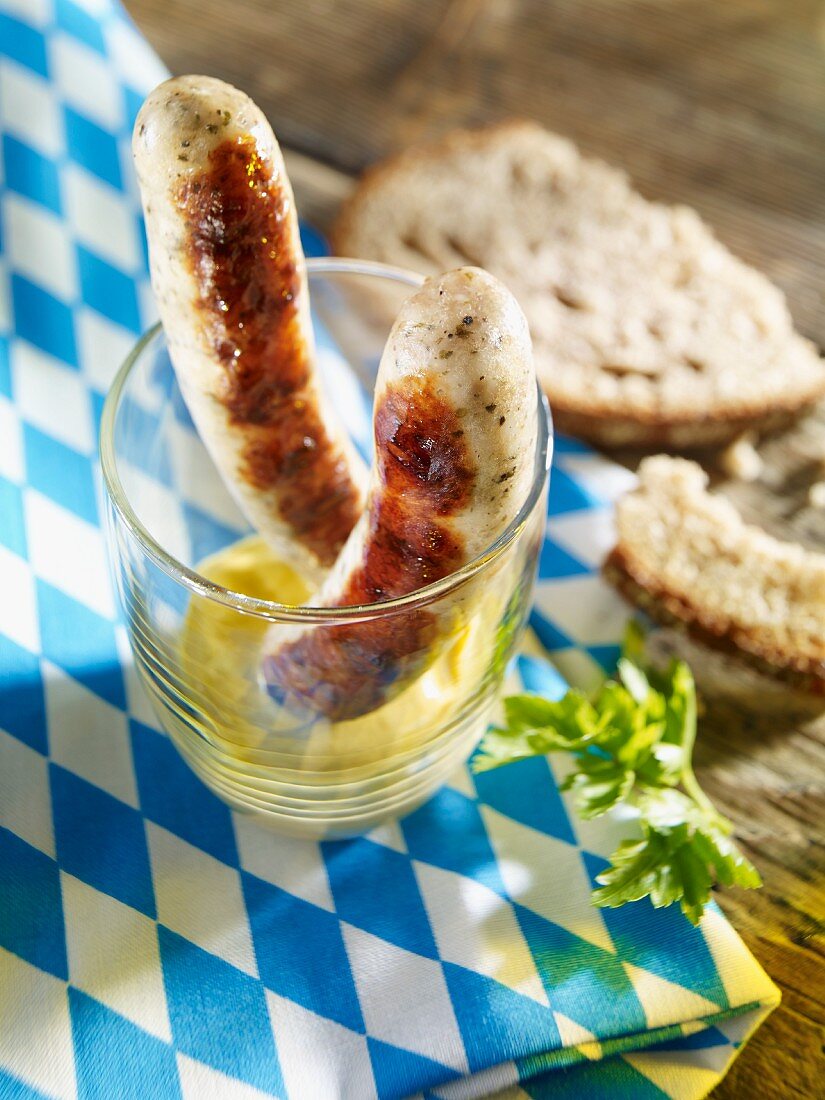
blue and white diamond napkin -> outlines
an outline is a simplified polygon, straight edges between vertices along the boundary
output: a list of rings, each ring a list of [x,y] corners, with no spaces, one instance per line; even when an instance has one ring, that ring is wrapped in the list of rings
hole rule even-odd
[[[0,1098],[235,1099],[261,1098],[475,1097],[510,1088],[512,1096],[699,1098],[718,1081],[743,1041],[777,1002],[777,992],[715,906],[695,930],[675,912],[638,904],[615,911],[591,908],[588,891],[623,827],[619,821],[581,824],[558,789],[556,765],[539,759],[475,777],[463,768],[435,798],[407,819],[352,842],[314,843],[282,839],[230,810],[201,786],[161,732],[134,675],[111,593],[100,526],[95,437],[104,394],[114,370],[153,315],[129,146],[130,121],[164,70],[114,0],[0,0],[0,901]],[[581,683],[614,657],[625,614],[597,579],[597,564],[610,539],[610,503],[627,475],[579,444],[559,438],[533,626],[564,675]],[[563,678],[538,651],[519,660],[515,683],[531,690],[562,691]],[[227,527],[198,501],[206,541],[226,541]]]

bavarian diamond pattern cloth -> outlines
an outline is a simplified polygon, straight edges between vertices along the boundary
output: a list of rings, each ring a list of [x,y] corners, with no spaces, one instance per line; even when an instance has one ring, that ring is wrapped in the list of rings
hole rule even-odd
[[[53,1097],[218,1100],[483,1096],[502,1090],[535,1097],[698,1097],[708,1092],[778,996],[716,907],[695,930],[674,910],[655,911],[645,903],[603,912],[588,904],[592,882],[624,827],[620,821],[581,824],[558,789],[556,764],[539,759],[475,777],[463,768],[433,800],[407,818],[354,841],[318,843],[282,839],[230,810],[199,783],[161,732],[134,675],[109,583],[99,516],[96,434],[104,393],[118,364],[153,317],[139,209],[129,157],[129,127],[143,96],[165,73],[114,0],[0,0],[0,234],[0,1099]],[[577,443],[559,439],[533,628],[554,666],[536,648],[519,660],[515,685],[556,694],[570,678],[584,683],[614,658],[625,612],[602,588],[596,569],[610,537],[610,502],[628,476]],[[199,529],[213,547],[233,536],[201,500]]]

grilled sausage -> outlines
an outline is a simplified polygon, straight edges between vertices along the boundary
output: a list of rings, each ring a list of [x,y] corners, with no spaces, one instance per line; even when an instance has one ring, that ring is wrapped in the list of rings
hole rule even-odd
[[[187,76],[169,80],[151,92],[136,120],[133,148],[146,219],[153,285],[179,385],[201,438],[248,519],[280,556],[318,580],[332,564],[363,508],[368,471],[326,403],[315,369],[305,265],[291,188],[277,141],[263,114],[245,94],[214,78]]]
[[[526,318],[511,293],[489,273],[469,266],[430,279],[404,303],[388,339],[377,377],[374,413],[375,454],[366,509],[313,603],[332,608],[398,598],[443,578],[483,553],[515,518],[527,498],[534,475],[537,422],[537,389]],[[333,626],[302,627],[286,641],[283,627],[271,629],[262,661],[263,678],[272,697],[298,713],[320,714],[335,722],[356,717],[382,705],[426,665],[453,622],[460,589],[449,598],[387,618]]]

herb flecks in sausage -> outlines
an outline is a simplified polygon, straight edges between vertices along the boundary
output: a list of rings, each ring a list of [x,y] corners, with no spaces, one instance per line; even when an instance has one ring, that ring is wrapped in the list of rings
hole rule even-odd
[[[526,319],[511,294],[489,274],[462,269],[429,279],[401,307],[381,358],[375,390],[375,451],[366,511],[320,591],[319,606],[336,607],[397,599],[451,576],[483,554],[510,525],[528,494],[532,476],[537,427],[535,378]],[[263,662],[265,679],[273,696],[288,707],[319,713],[336,722],[370,712],[390,699],[434,660],[475,597],[463,584],[432,602],[416,601],[385,615],[326,627],[299,628],[291,641],[273,631]],[[521,415],[525,402],[533,402],[533,415]],[[504,415],[506,426],[491,430]]]
[[[277,488],[281,518],[324,564],[332,564],[340,544],[341,533],[351,530],[357,517],[358,499],[345,466],[306,391],[312,368],[300,326],[299,305],[301,279],[285,237],[287,198],[269,162],[261,156],[252,137],[224,141],[210,153],[208,171],[181,184],[177,202],[187,220],[189,258],[200,296],[195,304],[209,319],[205,327],[212,350],[224,368],[224,386],[215,396],[227,410],[231,422],[245,427],[244,463],[238,473],[259,490]],[[318,463],[319,451],[326,461]]]

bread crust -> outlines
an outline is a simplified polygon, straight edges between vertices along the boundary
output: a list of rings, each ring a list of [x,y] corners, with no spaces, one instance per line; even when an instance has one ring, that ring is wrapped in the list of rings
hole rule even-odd
[[[810,407],[808,400],[790,401],[785,408],[752,409],[739,415],[710,415],[701,420],[654,417],[647,418],[641,413],[636,417],[616,415],[609,410],[594,408],[585,411],[565,406],[548,394],[552,404],[554,426],[562,433],[585,439],[603,448],[636,448],[647,451],[670,450],[682,453],[725,446],[746,432],[769,433],[786,427]]]
[[[616,511],[617,543],[603,564],[604,575],[627,599],[662,624],[680,627],[696,640],[740,659],[747,665],[817,695],[825,695],[825,556],[777,539],[746,523],[728,500],[707,491],[707,476],[696,463],[662,455],[644,460],[639,469],[639,485],[619,500]]]
[[[780,355],[774,362],[766,352],[764,361],[754,361],[752,384],[710,387],[695,404],[662,399],[672,377],[671,349],[664,341],[654,345],[661,361],[652,363],[650,374],[659,375],[655,384],[646,387],[643,371],[628,385],[620,379],[613,392],[598,392],[592,381],[612,369],[609,362],[586,364],[575,377],[576,360],[565,360],[574,371],[561,383],[552,358],[552,333],[543,340],[533,333],[539,373],[560,430],[600,445],[681,451],[728,444],[745,430],[768,431],[785,425],[825,395],[825,368],[812,344],[793,332],[782,296],[768,281],[729,254],[692,212],[649,202],[644,209],[660,221],[684,222],[689,259],[710,257],[709,268],[722,261],[721,284],[755,303],[754,310],[779,319],[775,347],[766,335],[763,346]],[[570,173],[590,174],[592,186],[616,190],[618,203],[626,199],[643,221],[640,195],[628,188],[623,173],[580,155],[570,144],[526,120],[509,120],[483,129],[454,131],[428,145],[407,150],[367,169],[353,194],[344,203],[331,233],[332,248],[338,255],[359,255],[409,266],[419,248],[423,256],[419,269],[431,273],[439,268],[439,248],[429,257],[427,244],[414,240],[415,250],[407,252],[385,233],[379,246],[382,197],[412,181],[420,188],[422,179],[442,180],[450,161],[457,164],[469,156],[497,156],[502,147],[521,142],[538,150],[546,142],[548,159],[556,155]],[[488,268],[508,282],[490,255],[470,255],[469,261]],[[746,363],[757,345],[750,336],[741,346],[740,360]],[[777,371],[786,372],[781,384],[765,385],[765,375]],[[721,318],[716,319],[729,349],[737,350]],[[678,382],[690,399],[692,388],[689,374]],[[567,318],[561,309],[561,325],[577,323],[574,309]],[[536,313],[522,300],[532,328]],[[551,349],[542,370],[542,344]],[[461,211],[456,211],[456,233],[461,234]],[[700,280],[717,277],[700,272]],[[511,285],[519,298],[521,288]]]
[[[759,638],[752,633],[723,625],[713,614],[711,609],[698,607],[664,586],[655,579],[636,570],[632,557],[616,546],[609,554],[603,565],[604,578],[630,603],[642,610],[660,624],[685,630],[693,639],[713,649],[735,658],[748,667],[810,694],[825,697],[825,660],[815,661],[760,644]]]

